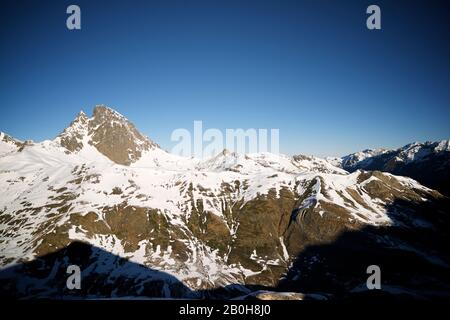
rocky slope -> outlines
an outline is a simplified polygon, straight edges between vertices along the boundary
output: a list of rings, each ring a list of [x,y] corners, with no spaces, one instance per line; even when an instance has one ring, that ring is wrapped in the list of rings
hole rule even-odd
[[[338,256],[348,259],[340,264],[324,263],[324,275],[334,271],[327,285],[315,274],[316,287],[303,281],[311,266],[327,256],[321,252],[310,254],[311,248],[322,248],[338,241],[348,233],[362,236],[358,243],[367,245],[378,257],[374,263],[389,260],[391,250],[398,250],[427,266],[422,287],[428,290],[441,290],[450,283],[443,275],[449,267],[448,251],[446,247],[449,208],[447,198],[411,179],[377,171],[358,170],[350,173],[321,159],[303,156],[291,157],[267,153],[239,155],[225,151],[210,159],[203,160],[182,158],[169,154],[138,132],[126,118],[109,108],[101,106],[95,108],[91,118],[82,113],[54,140],[18,147],[3,139],[0,143],[0,162],[0,281],[5,296],[58,298],[73,295],[93,297],[238,297],[263,287],[271,289],[313,293],[326,290],[327,294],[338,296],[356,289],[364,282],[365,268],[354,254],[353,261],[342,252]],[[66,267],[70,264],[79,264],[82,270],[82,290],[73,292],[65,289]],[[413,277],[404,279],[397,285],[406,287],[415,281]],[[357,273],[349,274],[340,270],[339,265]],[[419,242],[422,238],[435,240]]]

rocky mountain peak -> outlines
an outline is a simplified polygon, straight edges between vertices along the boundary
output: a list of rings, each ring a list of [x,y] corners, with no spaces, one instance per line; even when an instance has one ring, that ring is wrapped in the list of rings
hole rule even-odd
[[[0,132],[0,141],[7,142],[12,142],[17,141],[17,140],[13,138],[9,135],[1,131]]]
[[[225,148],[225,149],[222,150],[221,155],[226,156],[231,154],[231,150],[230,152],[229,150]]]
[[[101,153],[117,164],[129,165],[139,159],[143,152],[159,146],[145,136],[141,134],[129,120],[116,111],[103,105],[96,105],[93,111],[93,115],[90,119],[82,110],[71,123],[57,138],[61,145],[66,148],[69,152],[78,152],[88,144],[95,147]]]
[[[89,119],[87,115],[82,111],[80,111],[73,121],[70,124],[56,139],[59,144],[65,148],[66,148],[68,153],[80,151],[84,146],[83,142],[84,138],[87,134],[88,128],[88,123]]]
[[[86,123],[88,122],[89,118],[86,113],[82,110],[81,110],[73,121],[73,123],[87,124]]]
[[[431,188],[437,190],[446,195],[450,195],[450,178],[449,174],[450,162],[450,140],[443,140],[434,142],[430,141],[424,142],[414,142],[394,150],[378,149],[368,152],[364,151],[351,154],[343,157],[338,161],[334,162],[344,169],[350,172],[360,169],[365,170],[378,170],[388,172],[397,175],[401,175],[410,177]]]

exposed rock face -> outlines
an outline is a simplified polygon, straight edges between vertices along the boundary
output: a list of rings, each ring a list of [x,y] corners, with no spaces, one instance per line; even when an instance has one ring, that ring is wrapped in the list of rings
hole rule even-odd
[[[267,291],[259,290],[261,291],[256,291],[244,296],[238,298],[241,300],[314,300],[327,299],[323,296],[314,296],[310,297],[304,294],[295,292],[283,292]]]
[[[84,147],[86,143],[95,147],[98,151],[117,164],[128,165],[138,160],[141,156],[142,152],[158,146],[149,139],[140,133],[131,122],[117,112],[105,106],[95,106],[92,119],[88,117],[82,110],[71,124],[58,137],[62,146],[66,148],[69,152],[78,152]]]
[[[377,170],[410,177],[429,187],[437,190],[446,195],[450,195],[450,140],[443,140],[438,142],[412,143],[398,149],[394,150],[379,149],[375,150],[367,150],[346,156],[341,159],[341,167],[346,170],[352,172],[359,169],[368,170]]]
[[[121,115],[111,109],[101,106],[97,106],[94,110],[93,117],[89,122],[89,133],[91,136],[91,143],[103,154],[116,163],[127,165],[139,159],[144,151],[148,150],[156,145],[137,131],[134,125]]]

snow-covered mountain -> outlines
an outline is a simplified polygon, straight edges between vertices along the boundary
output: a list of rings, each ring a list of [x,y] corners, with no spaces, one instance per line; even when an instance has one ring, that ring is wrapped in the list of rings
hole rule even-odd
[[[0,131],[0,156],[15,152],[15,151],[19,150],[25,146],[31,144],[31,142],[29,141],[24,142],[14,138],[5,133]]]
[[[249,293],[249,286],[287,286],[292,291],[299,291],[303,286],[293,287],[307,273],[303,263],[310,265],[320,258],[320,253],[304,260],[298,258],[309,248],[330,244],[347,232],[368,235],[362,255],[354,254],[353,258],[367,254],[370,248],[381,246],[388,252],[401,249],[405,256],[412,256],[428,267],[431,274],[424,285],[432,287],[442,282],[438,275],[449,266],[447,251],[420,240],[430,235],[442,242],[448,236],[442,230],[448,221],[447,198],[411,179],[386,173],[357,170],[350,173],[322,159],[304,156],[289,156],[266,153],[239,155],[225,150],[216,156],[205,160],[179,157],[168,153],[138,131],[131,122],[115,111],[98,105],[90,118],[82,112],[56,139],[35,143],[23,143],[1,133],[0,144],[0,284],[8,295],[27,297],[57,297],[76,294],[65,289],[65,267],[83,256],[83,295],[98,297],[125,296],[176,297],[202,297],[216,290],[226,297]],[[349,290],[360,284],[330,274],[323,277]],[[332,293],[341,293],[342,287],[327,288]],[[398,230],[394,237],[384,230]],[[90,246],[78,248],[80,242]],[[356,249],[349,245],[348,253]]]
[[[423,143],[415,142],[404,146],[395,150],[380,149],[372,150],[366,150],[352,154],[336,159],[328,159],[329,162],[351,172],[359,169],[366,170],[377,170],[410,177],[429,187],[437,190],[446,195],[450,195],[450,140],[443,140],[436,142],[427,142]]]

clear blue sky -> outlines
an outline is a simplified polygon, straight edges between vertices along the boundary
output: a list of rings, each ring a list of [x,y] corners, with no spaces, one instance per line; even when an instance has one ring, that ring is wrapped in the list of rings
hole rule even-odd
[[[133,121],[140,130],[167,149],[171,149],[170,134],[176,128],[193,129],[193,120],[203,120],[204,128],[280,128],[281,152],[289,154],[341,155],[370,147],[397,147],[413,141],[450,139],[450,7],[447,1],[249,1],[242,0],[176,1],[78,1],[1,1],[0,9],[0,129],[18,138],[38,141],[55,137],[74,117],[81,108],[91,115],[94,104],[105,104],[116,109]],[[366,27],[366,7],[375,2],[382,9],[382,31],[369,31]],[[78,3],[82,12],[82,31],[66,30],[66,6]]]

